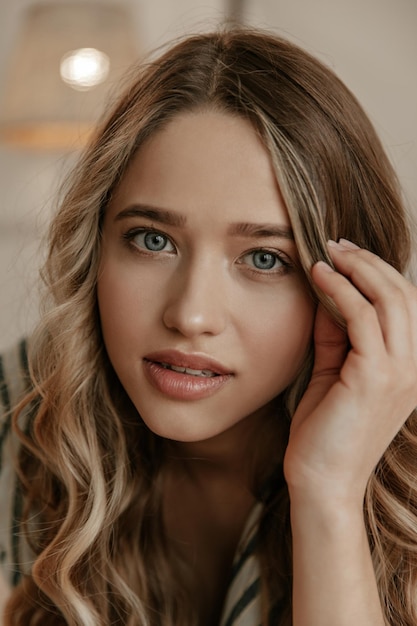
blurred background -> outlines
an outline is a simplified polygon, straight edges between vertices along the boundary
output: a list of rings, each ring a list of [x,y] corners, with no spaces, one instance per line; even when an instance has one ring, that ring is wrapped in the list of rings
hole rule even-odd
[[[357,96],[372,119],[398,172],[410,209],[417,214],[417,0],[48,0],[0,0],[0,351],[31,330],[38,316],[38,269],[42,258],[41,243],[60,182],[76,159],[108,96],[113,91],[125,69],[155,48],[184,33],[209,30],[228,19],[272,30],[291,39],[331,66]]]

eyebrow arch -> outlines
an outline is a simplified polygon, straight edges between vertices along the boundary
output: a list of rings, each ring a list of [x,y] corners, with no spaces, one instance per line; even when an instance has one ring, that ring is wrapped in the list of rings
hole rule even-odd
[[[275,224],[238,223],[230,225],[229,234],[251,238],[259,238],[270,237],[281,238],[293,241],[294,237],[293,232],[290,226],[279,225]]]
[[[175,227],[183,227],[186,223],[186,217],[170,210],[144,204],[135,204],[122,210],[115,216],[114,221],[120,221],[127,218],[136,217],[145,218],[159,223]],[[281,238],[289,240],[294,240],[293,232],[291,227],[282,225],[249,223],[234,223],[229,226],[228,233],[231,236],[241,236],[249,238]]]
[[[183,216],[168,210],[155,207],[143,204],[135,204],[124,209],[117,214],[114,219],[117,221],[133,217],[139,217],[148,219],[163,224],[175,227],[180,227],[184,226],[186,222],[186,218]]]

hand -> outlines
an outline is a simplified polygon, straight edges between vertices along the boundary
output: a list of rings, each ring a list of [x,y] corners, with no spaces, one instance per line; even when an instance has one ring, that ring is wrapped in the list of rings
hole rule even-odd
[[[284,470],[290,492],[310,498],[333,499],[362,503],[367,481],[384,452],[404,422],[417,404],[417,289],[393,268],[373,254],[343,240],[339,243],[329,242],[329,249],[336,271],[320,261],[312,268],[312,276],[317,286],[333,300],[347,324],[347,334],[336,325],[320,305],[317,310],[314,335],[315,347],[315,361],[311,381],[293,417],[289,441],[284,461]]]

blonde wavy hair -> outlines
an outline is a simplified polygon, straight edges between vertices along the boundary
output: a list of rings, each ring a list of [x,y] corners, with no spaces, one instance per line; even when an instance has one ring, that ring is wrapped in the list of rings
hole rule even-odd
[[[53,625],[86,626],[190,626],[196,623],[194,609],[187,591],[187,571],[172,552],[164,532],[161,511],[161,486],[164,464],[164,441],[146,429],[114,374],[103,345],[97,307],[96,286],[100,255],[102,218],[111,194],[144,141],[180,112],[207,107],[245,117],[253,124],[269,151],[293,227],[302,267],[315,298],[338,316],[310,281],[311,264],[321,259],[328,260],[325,241],[343,236],[377,253],[400,271],[405,273],[410,256],[410,231],[393,170],[367,117],[351,93],[331,71],[298,47],[269,33],[233,28],[185,38],[163,53],[159,58],[134,69],[130,84],[99,127],[98,132],[73,172],[50,230],[49,255],[43,272],[50,302],[31,344],[32,392],[23,400],[14,417],[14,427],[21,440],[19,468],[25,504],[22,527],[35,555],[34,565],[13,591],[5,626]],[[387,624],[414,625],[417,621],[417,421],[412,415],[383,456],[370,480],[364,508],[377,579]],[[291,625],[291,546],[287,493],[281,472],[276,487],[265,499],[258,549],[262,573],[264,626],[272,610],[274,625]],[[281,447],[284,455],[290,418],[309,379],[313,353],[282,400],[287,413]]]

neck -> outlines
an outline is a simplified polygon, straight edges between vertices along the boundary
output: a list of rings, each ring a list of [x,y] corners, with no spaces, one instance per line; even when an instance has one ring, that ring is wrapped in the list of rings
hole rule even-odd
[[[243,420],[226,431],[208,440],[193,442],[184,442],[168,441],[167,460],[177,466],[182,466],[188,475],[196,481],[201,482],[207,477],[213,478],[213,474],[237,481],[253,493],[256,489],[256,485],[281,462],[286,443],[286,426],[282,415],[275,401]]]

